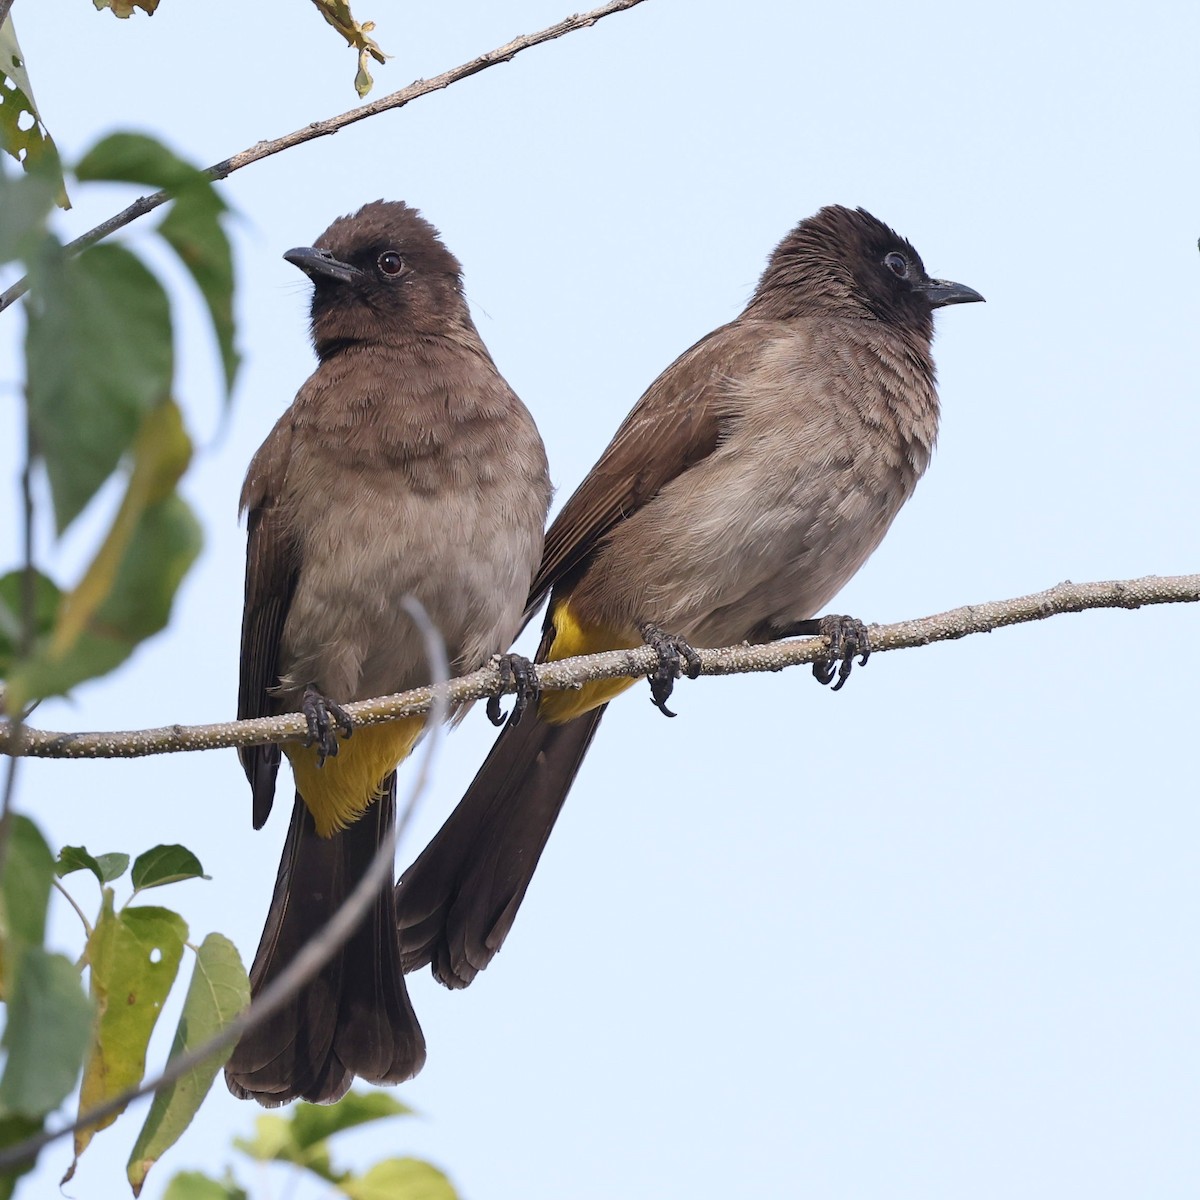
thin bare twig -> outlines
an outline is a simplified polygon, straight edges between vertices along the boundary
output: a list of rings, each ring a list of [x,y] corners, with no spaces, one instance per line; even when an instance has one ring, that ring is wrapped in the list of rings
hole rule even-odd
[[[430,710],[426,728],[430,731],[416,777],[390,837],[383,839],[366,871],[331,918],[304,946],[287,966],[240,1015],[191,1052],[169,1061],[161,1073],[90,1109],[65,1126],[41,1133],[0,1152],[0,1173],[35,1157],[46,1145],[123,1111],[132,1101],[168,1086],[256,1027],[318,973],[355,930],[386,880],[390,879],[394,869],[396,846],[427,783],[431,764],[440,743],[440,737],[449,709],[441,686]],[[444,642],[422,606],[410,596],[401,603],[417,625],[424,640],[432,677],[441,685],[450,677]]]
[[[58,878],[52,878],[51,882],[54,889],[59,892],[74,910],[81,921],[84,927],[86,937],[91,938],[93,928],[82,908]]]
[[[875,652],[912,648],[1071,612],[1105,608],[1137,608],[1148,605],[1200,601],[1200,574],[1078,584],[1063,582],[1043,592],[1013,599],[970,605],[933,616],[869,628]],[[129,732],[54,732],[25,728],[19,746],[11,730],[0,723],[0,752],[48,758],[120,758],[281,742],[304,737],[308,731],[302,714],[194,726],[175,725]],[[377,724],[426,712],[439,697],[453,707],[505,691],[496,668],[489,666],[441,687],[427,687],[345,706],[357,724]],[[807,638],[764,644],[701,650],[702,674],[721,675],[777,670],[814,661],[828,648],[824,638]],[[652,649],[641,647],[539,664],[535,673],[542,689],[569,690],[591,680],[643,676],[657,661]]]
[[[349,125],[390,110],[400,108],[421,97],[512,59],[521,52],[591,25],[612,14],[632,8],[644,0],[612,0],[586,13],[570,16],[538,32],[517,37],[505,44],[427,80],[418,80],[400,90],[337,116],[316,122],[282,137],[262,142],[212,166],[204,173],[214,182],[222,180],[241,168],[294,146],[338,132]],[[165,203],[171,197],[167,191],[160,191],[137,199],[125,209],[68,244],[67,252],[77,253]],[[28,278],[24,277],[0,294],[0,312],[10,306],[28,290]]]

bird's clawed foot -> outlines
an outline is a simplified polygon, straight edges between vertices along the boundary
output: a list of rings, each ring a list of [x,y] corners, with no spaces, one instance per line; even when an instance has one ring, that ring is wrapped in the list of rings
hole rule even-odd
[[[813,632],[829,640],[829,655],[813,661],[812,668],[814,677],[823,685],[828,685],[836,678],[832,691],[841,690],[850,675],[856,656],[861,667],[867,663],[871,650],[867,626],[858,619],[840,615],[829,615],[816,620]]]
[[[645,642],[658,655],[659,663],[647,677],[651,689],[652,701],[665,716],[673,718],[676,714],[666,707],[666,702],[672,694],[675,680],[686,674],[689,679],[696,679],[700,674],[702,666],[699,653],[683,638],[668,634],[651,622],[645,622],[638,628]]]
[[[524,656],[513,654],[497,655],[496,664],[505,693],[511,688],[514,695],[514,705],[511,716],[512,723],[517,724],[530,702],[536,700],[540,692],[534,663]],[[504,725],[506,718],[500,707],[500,695],[488,697],[486,708],[488,718],[494,726]]]
[[[318,753],[318,766],[323,766],[326,759],[337,755],[339,748],[337,732],[347,739],[352,735],[354,727],[351,719],[341,705],[323,696],[313,684],[308,684],[303,694],[301,708],[306,720],[308,729],[305,746],[316,746]]]

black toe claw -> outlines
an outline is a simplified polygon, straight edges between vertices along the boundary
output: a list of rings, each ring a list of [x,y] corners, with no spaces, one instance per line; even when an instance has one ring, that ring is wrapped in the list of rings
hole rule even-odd
[[[337,755],[339,750],[338,731],[347,739],[351,736],[354,728],[352,720],[341,705],[323,696],[313,684],[308,684],[303,694],[301,708],[306,720],[308,733],[304,743],[307,747],[316,745],[318,752],[318,766],[323,766],[326,759]]]
[[[652,672],[647,675],[651,690],[652,703],[667,717],[673,717],[677,714],[666,707],[666,703],[673,691],[675,680],[685,674],[692,680],[699,676],[702,665],[699,654],[686,640],[666,633],[653,623],[647,622],[641,626],[640,631],[645,641],[658,655],[658,663]]]
[[[845,616],[831,615],[821,618],[817,623],[817,633],[829,640],[829,653],[812,664],[813,675],[823,686],[837,680],[832,689],[838,692],[849,678],[856,656],[860,666],[867,663],[871,650],[868,628],[860,620]]]
[[[513,654],[498,655],[496,663],[504,692],[512,691],[514,695],[514,705],[511,715],[512,724],[517,723],[532,701],[536,700],[540,693],[535,667],[532,661],[524,656]],[[500,706],[500,695],[487,698],[486,713],[492,724],[498,726],[504,724],[506,717]]]

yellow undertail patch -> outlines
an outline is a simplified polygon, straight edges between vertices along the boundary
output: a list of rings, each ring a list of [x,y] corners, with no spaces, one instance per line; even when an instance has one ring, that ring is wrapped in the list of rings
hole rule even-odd
[[[550,612],[554,636],[547,654],[547,661],[553,661],[610,650],[636,648],[644,643],[638,635],[599,626],[584,626],[577,620],[565,599],[556,603]],[[553,725],[564,723],[608,702],[633,685],[627,678],[587,682],[578,690],[544,692],[539,703],[539,716]]]
[[[383,781],[411,751],[425,724],[423,716],[377,725],[356,727],[350,739],[339,739],[339,753],[318,766],[317,748],[287,742],[283,748],[291,763],[298,791],[313,817],[319,836],[328,837],[361,817],[378,795]]]

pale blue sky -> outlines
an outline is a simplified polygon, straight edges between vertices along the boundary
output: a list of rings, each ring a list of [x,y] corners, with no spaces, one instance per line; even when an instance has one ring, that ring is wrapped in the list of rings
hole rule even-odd
[[[799,672],[681,684],[672,723],[657,715],[641,687],[612,706],[502,955],[467,993],[412,980],[430,1062],[401,1095],[426,1115],[342,1139],[359,1162],[410,1151],[442,1163],[469,1200],[802,1196],[807,1200],[1190,1199],[1200,1188],[1199,816],[1196,771],[1196,609],[1088,614],[874,660],[836,697]],[[1198,399],[1197,8],[1177,3],[845,5],[654,0],[417,103],[246,169],[223,186],[234,208],[243,368],[228,430],[220,435],[213,358],[194,299],[184,289],[179,391],[202,450],[185,486],[206,527],[206,552],[184,587],[172,626],[117,675],[37,714],[49,728],[113,728],[223,719],[234,710],[244,535],[234,516],[246,461],[311,368],[304,279],[279,256],[362,202],[384,196],[418,205],[461,259],[480,332],[541,426],[561,499],[571,491],[642,390],[682,349],[741,309],[771,248],[796,221],[828,202],[864,205],[915,243],[931,272],[976,286],[989,303],[938,314],[943,433],[929,474],[881,548],[835,605],[869,621],[892,621],[1077,580],[1196,571]],[[202,164],[353,106],[352,57],[307,5],[268,0],[238,10],[165,0],[155,18],[117,22],[74,0],[17,0],[14,15],[42,110],[69,157],[114,128],[148,129]],[[176,892],[196,938],[218,928],[254,952],[286,821],[252,832],[247,792],[232,752],[127,763],[28,763],[19,798],[53,838],[104,850],[183,840],[214,878]],[[375,72],[379,95],[567,15],[564,1],[355,3],[394,60]],[[220,1090],[147,1186],[148,1197],[186,1165],[216,1170],[258,1112]],[[480,710],[449,738],[407,854],[413,855],[459,796],[493,737]],[[117,1197],[136,1122],[127,1118],[93,1143],[68,1194]],[[60,223],[73,236],[125,203],[125,190],[93,188]],[[16,512],[14,404],[3,406],[0,469]],[[0,319],[4,389],[13,395],[15,313]],[[26,1193],[48,1196],[68,1157],[60,1145]],[[13,520],[0,529],[0,565],[17,558]],[[122,236],[145,245],[146,222]]]

